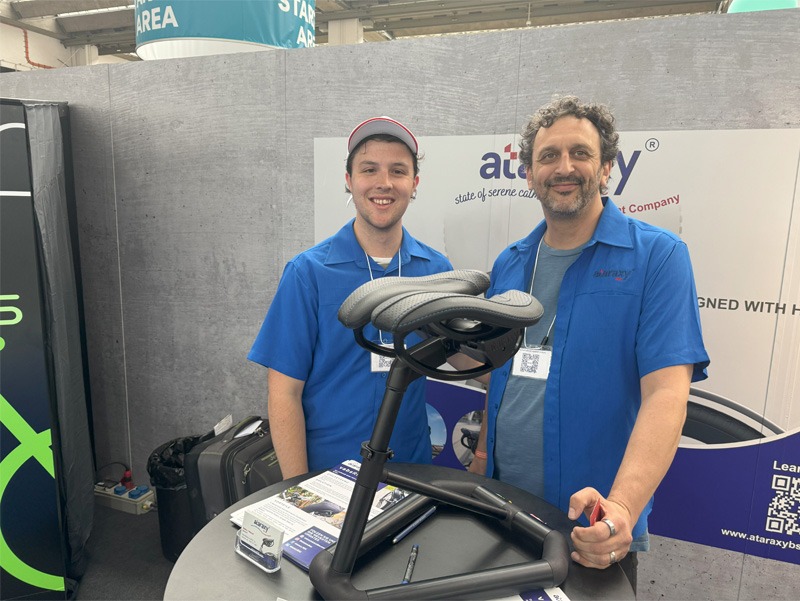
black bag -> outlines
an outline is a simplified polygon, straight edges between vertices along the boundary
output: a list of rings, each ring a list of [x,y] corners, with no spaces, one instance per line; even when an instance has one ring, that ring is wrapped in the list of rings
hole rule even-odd
[[[225,432],[193,447],[186,457],[185,472],[193,522],[197,531],[224,510],[251,493],[282,480],[281,470],[272,443],[268,421],[258,416],[249,416]],[[243,431],[257,424],[253,433],[236,437]]]
[[[183,550],[198,531],[197,524],[192,515],[186,479],[185,463],[192,448],[212,438],[214,434],[212,431],[203,436],[197,435],[177,438],[161,445],[152,452],[148,460],[147,469],[156,494],[162,552],[168,560],[175,562]]]

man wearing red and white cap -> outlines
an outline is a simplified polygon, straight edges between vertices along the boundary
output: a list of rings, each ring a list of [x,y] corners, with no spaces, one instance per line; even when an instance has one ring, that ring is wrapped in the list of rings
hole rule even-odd
[[[390,117],[376,117],[360,123],[349,136],[345,180],[356,214],[339,232],[288,261],[276,294],[248,358],[268,368],[268,412],[273,439],[284,478],[335,465],[346,459],[358,458],[361,443],[369,438],[383,397],[388,369],[387,363],[356,344],[352,332],[339,323],[337,313],[342,302],[357,286],[384,276],[422,276],[453,269],[447,257],[410,236],[402,225],[402,217],[417,193],[419,144],[410,129]],[[425,402],[425,379],[420,379],[408,386],[390,443],[396,461],[430,463],[432,454]],[[364,336],[379,344],[392,344],[391,334],[366,326]]]

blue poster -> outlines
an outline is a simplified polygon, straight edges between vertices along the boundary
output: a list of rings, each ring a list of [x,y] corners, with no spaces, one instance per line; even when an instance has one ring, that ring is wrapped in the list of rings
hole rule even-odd
[[[475,388],[458,383],[448,383],[441,381],[428,379],[426,385],[426,396],[429,426],[431,435],[433,464],[453,468],[466,469],[471,462],[482,420],[485,403],[485,392],[481,389]]]
[[[679,448],[673,464],[659,487],[650,519],[650,531],[654,533],[762,557],[800,564],[800,429],[793,432],[768,438],[726,445],[701,445]]]

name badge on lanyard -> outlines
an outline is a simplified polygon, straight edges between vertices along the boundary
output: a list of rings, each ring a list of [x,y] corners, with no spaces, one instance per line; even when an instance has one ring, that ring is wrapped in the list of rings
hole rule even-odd
[[[521,347],[513,358],[512,374],[516,376],[544,380],[548,378],[551,363],[552,351],[552,346],[536,346],[532,347]]]
[[[388,372],[393,364],[394,357],[389,357],[370,352],[371,368],[372,373]],[[393,345],[384,343],[380,346],[387,348],[394,349]]]

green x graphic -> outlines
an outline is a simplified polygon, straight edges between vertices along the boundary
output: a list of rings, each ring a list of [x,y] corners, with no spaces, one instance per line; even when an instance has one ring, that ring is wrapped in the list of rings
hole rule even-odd
[[[0,504],[7,486],[19,468],[31,458],[35,458],[51,477],[55,478],[51,434],[49,429],[37,434],[7,400],[0,393],[0,421],[19,442],[20,444],[0,462]],[[7,543],[0,527],[0,567],[21,581],[41,589],[61,591],[65,590],[64,577],[45,573],[28,565],[17,557]]]

